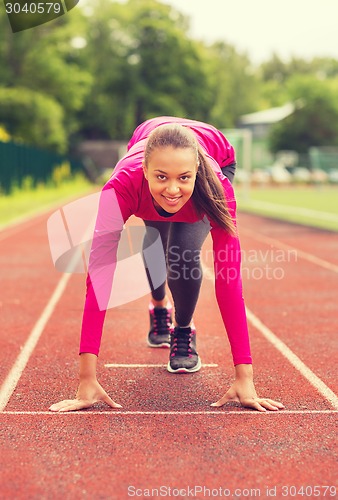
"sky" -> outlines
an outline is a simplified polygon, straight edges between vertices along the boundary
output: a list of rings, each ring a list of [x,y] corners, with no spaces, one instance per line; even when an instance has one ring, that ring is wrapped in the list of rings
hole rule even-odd
[[[332,57],[338,60],[338,0],[281,0],[162,0],[162,2],[171,5],[184,14],[188,15],[191,23],[190,36],[209,42],[221,40],[234,45],[238,51],[247,53],[253,64],[258,64],[269,59],[274,52],[281,58],[287,62],[292,56],[308,59],[315,57]]]

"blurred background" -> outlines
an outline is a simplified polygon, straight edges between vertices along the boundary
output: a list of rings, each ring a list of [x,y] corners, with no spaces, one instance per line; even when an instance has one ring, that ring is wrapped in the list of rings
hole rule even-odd
[[[182,116],[211,123],[223,131],[236,148],[238,164],[236,183],[239,209],[304,223],[338,231],[338,31],[336,27],[338,5],[335,0],[324,0],[319,7],[304,0],[288,0],[277,6],[268,0],[246,1],[211,0],[204,2],[189,0],[90,0],[81,0],[75,9],[52,22],[13,34],[4,9],[0,11],[0,226],[60,201],[99,188],[124,152],[129,138],[137,125],[148,118],[160,115]]]

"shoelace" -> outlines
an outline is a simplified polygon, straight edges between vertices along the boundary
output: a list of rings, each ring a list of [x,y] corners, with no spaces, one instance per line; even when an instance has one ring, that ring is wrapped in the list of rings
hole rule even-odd
[[[165,308],[154,308],[154,333],[167,333],[170,327],[170,316],[169,311]]]
[[[173,357],[177,356],[186,357],[192,357],[192,351],[190,343],[191,343],[191,339],[193,334],[191,330],[189,331],[180,331],[175,330],[173,335],[174,335],[170,356]]]

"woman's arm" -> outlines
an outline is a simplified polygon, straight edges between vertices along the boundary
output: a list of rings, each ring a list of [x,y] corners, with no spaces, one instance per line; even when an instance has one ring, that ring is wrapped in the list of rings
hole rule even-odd
[[[213,227],[211,233],[213,241],[215,281],[216,296],[231,348],[235,370],[235,380],[231,387],[221,399],[211,406],[221,406],[230,401],[240,402],[244,406],[261,411],[284,409],[283,404],[267,398],[258,398],[253,381],[253,370],[248,328],[242,288],[241,267],[241,252],[239,239],[228,235],[221,227]],[[229,211],[235,221],[236,215],[236,202],[231,184],[226,181],[225,187]]]
[[[105,187],[101,194],[89,261],[87,280],[87,290],[83,314],[80,345],[79,384],[75,399],[69,400],[64,400],[51,406],[50,411],[67,411],[78,410],[92,406],[95,402],[102,401],[114,408],[121,407],[112,400],[100,385],[96,378],[97,358],[100,347],[102,333],[106,310],[109,306],[109,301],[117,259],[117,249],[124,221],[120,207],[122,203],[120,197],[119,201],[114,188]],[[124,210],[125,215],[128,210]]]

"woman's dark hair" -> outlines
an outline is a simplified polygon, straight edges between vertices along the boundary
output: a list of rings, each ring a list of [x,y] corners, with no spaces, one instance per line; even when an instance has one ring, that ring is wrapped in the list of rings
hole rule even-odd
[[[177,124],[167,124],[159,126],[152,131],[147,141],[144,154],[144,163],[147,165],[152,152],[158,148],[164,148],[170,146],[174,148],[190,148],[195,152],[196,156],[197,174],[192,198],[196,209],[200,214],[206,214],[213,221],[232,235],[236,235],[235,225],[229,213],[222,185],[208,161],[201,148],[192,130],[184,126]]]

